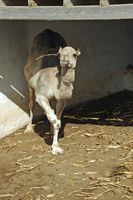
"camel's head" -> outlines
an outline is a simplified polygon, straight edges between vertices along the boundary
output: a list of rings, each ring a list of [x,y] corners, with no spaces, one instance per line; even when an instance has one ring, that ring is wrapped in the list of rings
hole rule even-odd
[[[60,66],[63,67],[75,68],[76,66],[77,58],[81,53],[79,49],[77,50],[76,50],[73,48],[69,46],[67,46],[63,48],[60,47],[59,52]]]

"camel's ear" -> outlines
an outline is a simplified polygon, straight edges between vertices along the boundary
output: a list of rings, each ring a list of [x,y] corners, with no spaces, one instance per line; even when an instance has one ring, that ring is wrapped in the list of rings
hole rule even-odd
[[[60,47],[58,52],[60,55],[62,51],[62,47]]]
[[[80,49],[77,49],[76,52],[76,53],[78,57],[81,53]]]

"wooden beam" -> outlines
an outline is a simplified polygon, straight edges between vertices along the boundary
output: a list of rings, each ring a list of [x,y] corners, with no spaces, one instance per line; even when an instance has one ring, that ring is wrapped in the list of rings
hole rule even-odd
[[[37,3],[33,0],[28,0],[28,6],[31,7],[29,6],[33,7],[37,6]]]
[[[2,0],[0,0],[0,7],[5,7],[6,5],[4,1]]]
[[[68,7],[73,6],[72,0],[63,0],[63,6],[64,6]]]
[[[129,4],[127,5],[111,5],[106,7],[102,6],[75,6],[69,7],[67,8],[62,6],[46,7],[1,7],[0,10],[0,20],[49,20],[53,21],[70,20],[70,21],[75,20],[108,20],[129,19],[133,19],[133,4]]]
[[[98,0],[100,1],[100,5],[103,6],[108,6],[109,4],[109,0]]]

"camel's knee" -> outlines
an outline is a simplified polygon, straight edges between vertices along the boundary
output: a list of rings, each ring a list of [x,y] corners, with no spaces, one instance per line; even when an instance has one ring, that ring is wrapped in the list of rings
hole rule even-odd
[[[55,124],[57,120],[57,115],[56,117],[54,110],[52,109],[50,110],[48,110],[50,111],[46,113],[48,119],[53,126],[54,122]]]
[[[57,117],[54,112],[54,110],[50,110],[52,111],[47,115],[48,119],[52,125],[55,130],[59,130],[61,127],[61,120],[57,119]]]
[[[57,130],[59,130],[61,127],[61,120],[57,119],[53,124],[53,128]]]

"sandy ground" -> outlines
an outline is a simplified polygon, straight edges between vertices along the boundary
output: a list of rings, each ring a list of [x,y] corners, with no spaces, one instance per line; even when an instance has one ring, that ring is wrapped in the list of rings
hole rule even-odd
[[[64,155],[56,156],[52,155],[50,151],[51,136],[45,133],[46,126],[48,128],[46,121],[39,121],[35,127],[35,132],[28,134],[24,133],[24,129],[19,130],[12,135],[1,140],[0,143],[0,200],[57,200],[61,199],[68,200],[133,200],[133,116],[133,106],[132,95],[130,96],[126,100],[119,96],[112,101],[112,98],[104,101],[96,102],[92,104],[85,104],[74,109],[70,112],[66,113],[63,118],[63,123],[64,137],[60,138],[60,145],[64,148],[65,152]]]

